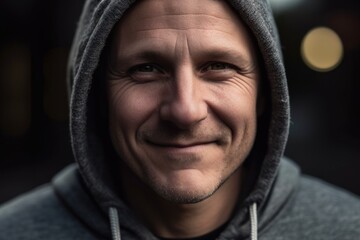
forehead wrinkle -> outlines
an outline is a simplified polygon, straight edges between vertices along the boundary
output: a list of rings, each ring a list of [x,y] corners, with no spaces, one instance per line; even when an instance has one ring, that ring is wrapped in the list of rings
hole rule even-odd
[[[183,31],[194,30],[211,31],[217,31],[231,35],[235,34],[234,33],[229,31],[220,30],[204,28],[189,28],[178,30],[180,29],[166,28],[153,28],[155,29],[140,30],[136,30],[136,32],[141,33],[145,33],[157,30],[174,31]],[[156,36],[156,33],[151,34]]]
[[[203,15],[191,14],[183,14],[174,16],[172,15],[144,17],[142,22],[138,20],[138,23],[136,27],[136,31],[141,31],[162,29],[171,30],[169,29],[180,30],[198,29],[209,30],[213,30],[217,28],[222,29],[224,26],[229,24],[229,20],[233,25],[234,23],[229,19],[227,19],[208,15],[202,14]],[[188,16],[194,16],[193,18],[189,18]]]
[[[222,0],[218,1],[214,0],[180,0],[182,1],[172,0],[145,0],[143,1],[138,1],[138,6],[146,10],[149,10],[147,3],[148,4],[152,5],[153,8],[151,9],[154,14],[159,15],[157,14],[167,13],[174,14],[172,15],[187,13],[191,12],[196,13],[209,13],[214,14],[218,12],[219,2],[224,10],[224,8],[229,8],[227,3]],[[178,2],[181,2],[185,4],[178,4]],[[214,8],[214,2],[215,4],[217,8]]]
[[[192,38],[197,35],[192,34],[191,31],[187,32],[183,30],[165,29],[159,29],[169,31],[168,37],[164,37],[161,33],[153,30],[145,30],[139,31],[139,34],[134,37],[125,41],[131,44],[127,44],[126,48],[122,47],[119,49],[123,56],[127,55],[127,53],[134,53],[138,52],[151,50],[156,51],[168,51],[173,48],[177,45],[179,45],[179,36],[177,35],[183,36],[182,39],[186,38],[187,44],[191,53],[190,48],[193,45],[189,43],[189,37]],[[210,38],[206,37],[202,42],[192,41],[193,44],[200,44],[199,50],[204,51],[208,55],[214,58],[218,57],[235,56],[239,59],[246,59],[248,54],[246,53],[252,50],[246,48],[246,45],[241,44],[238,42],[233,42],[232,38],[228,38],[224,37],[222,38],[225,42],[220,43],[216,40],[211,40],[210,36],[214,35],[213,31],[216,31],[227,34],[232,35],[234,34],[232,33],[221,30],[217,30],[211,29],[213,30],[201,30],[210,33],[206,34]],[[234,48],[238,49],[237,52]]]
[[[165,13],[160,16],[159,15],[155,16],[144,16],[144,19],[160,18],[163,17],[173,17],[186,16],[184,17],[191,16],[206,17],[215,18],[219,20],[231,20],[230,18],[222,17],[214,15],[210,15],[205,13],[169,13],[167,14]]]

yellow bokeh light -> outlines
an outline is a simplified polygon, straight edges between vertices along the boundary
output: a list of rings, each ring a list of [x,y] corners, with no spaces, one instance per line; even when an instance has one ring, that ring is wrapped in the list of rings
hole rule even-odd
[[[30,127],[31,121],[31,53],[29,48],[21,44],[17,44],[6,44],[0,51],[0,130],[2,134],[14,137],[20,137],[26,133]]]
[[[334,31],[329,28],[325,27],[317,27],[308,32],[304,38],[302,42],[301,49],[301,54],[304,61],[312,70],[323,72],[330,71],[337,67],[340,63],[342,59],[343,55],[343,45],[339,36]]]

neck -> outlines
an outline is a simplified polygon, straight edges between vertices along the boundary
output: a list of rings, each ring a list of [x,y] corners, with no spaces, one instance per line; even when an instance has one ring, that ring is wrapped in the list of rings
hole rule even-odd
[[[229,220],[236,205],[240,191],[241,175],[241,169],[238,169],[215,193],[206,199],[197,203],[187,204],[181,204],[169,202],[159,196],[145,185],[128,170],[123,171],[122,176],[122,185],[122,190],[124,199],[142,221],[155,235],[166,238],[189,238],[204,235],[216,229],[224,224]]]

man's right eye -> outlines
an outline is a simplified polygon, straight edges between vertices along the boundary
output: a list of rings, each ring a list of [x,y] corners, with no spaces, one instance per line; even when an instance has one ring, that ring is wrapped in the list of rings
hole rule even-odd
[[[160,70],[161,69],[153,64],[139,64],[141,65],[137,65],[131,68],[130,69],[130,73],[160,73],[164,71]]]
[[[146,63],[148,64],[142,64],[131,67],[128,72],[131,78],[132,78],[137,81],[142,82],[160,80],[164,78],[165,72],[161,68],[154,64],[150,64]]]

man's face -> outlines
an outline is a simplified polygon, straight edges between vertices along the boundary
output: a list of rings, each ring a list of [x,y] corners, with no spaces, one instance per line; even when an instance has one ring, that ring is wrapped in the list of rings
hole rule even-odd
[[[113,144],[121,159],[127,164],[134,174],[159,195],[170,201],[187,203],[200,201],[210,196],[239,168],[251,150],[256,134],[256,111],[259,76],[254,47],[244,26],[224,1],[202,0],[163,1],[159,0],[140,1],[116,26],[112,42],[107,73],[110,133]]]

